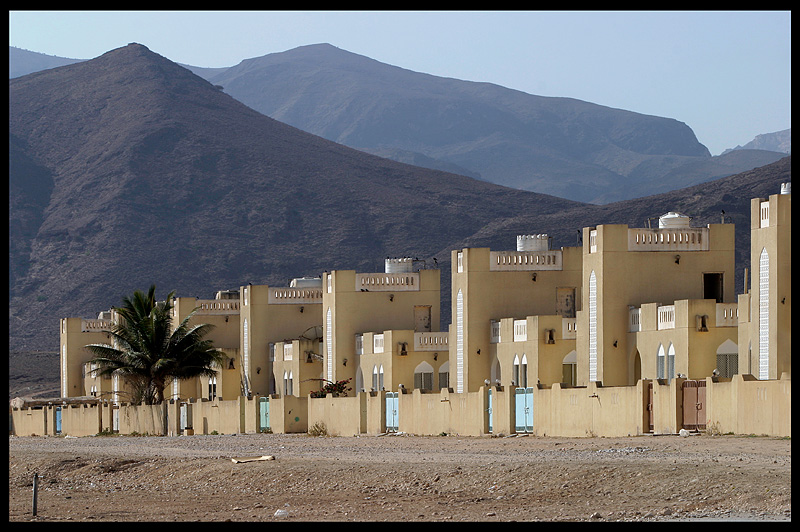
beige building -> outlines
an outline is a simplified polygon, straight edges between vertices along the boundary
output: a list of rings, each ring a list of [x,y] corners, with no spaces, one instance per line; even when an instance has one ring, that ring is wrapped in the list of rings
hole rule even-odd
[[[534,379],[560,380],[562,359],[568,354],[548,349],[536,350],[536,354],[492,347],[499,342],[493,332],[503,318],[522,320],[530,316],[540,316],[542,322],[549,320],[558,323],[545,329],[562,329],[561,318],[574,318],[581,305],[581,248],[569,247],[553,250],[548,235],[519,235],[517,239],[517,251],[492,251],[488,248],[467,248],[452,251],[452,318],[449,342],[451,386],[457,393],[476,391],[488,380],[494,383],[498,379],[507,385],[512,379],[513,372],[508,370],[514,363],[514,357],[535,357],[536,363],[527,367],[534,368]]]
[[[205,338],[212,341],[215,348],[222,350],[226,355],[226,360],[222,367],[217,368],[218,374],[213,377],[198,377],[193,379],[173,381],[165,393],[165,398],[174,399],[204,398],[210,400],[216,398],[231,400],[241,395],[239,354],[240,304],[238,289],[237,290],[218,291],[213,299],[200,299],[188,297],[176,297],[173,301],[172,319],[174,328],[193,311],[196,311],[189,322],[189,326],[206,323],[214,326]]]
[[[277,342],[272,345],[272,370],[274,375],[275,387],[274,393],[284,396],[306,397],[311,393],[320,389],[323,376],[323,366],[321,352],[323,343],[317,338],[303,338]]]
[[[359,359],[362,373],[363,387],[367,391],[396,391],[401,388],[428,391],[438,391],[449,386],[448,332],[417,331],[409,330],[387,330],[380,332],[366,332],[355,336],[355,351]]]
[[[353,270],[337,270],[325,273],[323,279],[322,316],[324,371],[324,379],[331,382],[350,379],[354,394],[369,389],[376,366],[374,362],[362,365],[361,350],[356,348],[356,338],[367,333],[381,333],[388,330],[401,330],[419,332],[433,332],[438,329],[440,317],[440,270],[422,269],[414,271],[413,260],[409,258],[391,259],[386,258],[385,271],[381,273],[357,273]],[[394,351],[396,344],[387,347]]]
[[[60,391],[61,397],[93,396],[112,400],[114,388],[112,377],[99,377],[92,374],[93,366],[87,362],[95,356],[85,346],[91,344],[105,344],[110,342],[110,335],[106,332],[112,325],[112,310],[99,312],[97,319],[69,318],[61,318],[60,323]]]
[[[472,247],[452,251],[452,321],[448,331],[440,331],[440,270],[416,269],[411,259],[387,259],[384,273],[357,273],[349,269],[325,272],[321,278],[292,280],[289,287],[244,286],[237,292],[219,292],[214,300],[175,298],[176,321],[198,306],[194,321],[215,324],[210,339],[229,356],[215,378],[176,383],[166,397],[233,400],[239,413],[269,406],[275,430],[305,431],[312,420],[327,422],[336,433],[382,432],[392,430],[480,434],[495,431],[556,435],[615,435],[676,432],[682,427],[704,427],[706,419],[720,431],[791,435],[791,197],[788,185],[778,194],[751,202],[751,275],[744,294],[734,294],[734,225],[725,223],[693,228],[688,217],[672,211],[660,217],[657,228],[636,228],[615,224],[584,228],[582,246],[553,250],[547,235],[519,235],[515,252]],[[108,341],[105,332],[115,317],[108,311],[95,320],[61,319],[61,376],[63,397],[88,395],[122,397],[126,388],[116,379],[91,379],[86,344]],[[308,398],[327,381],[351,380],[349,398]],[[248,413],[240,427],[268,425]],[[206,407],[195,403],[195,414]]]
[[[583,228],[583,248],[582,309],[577,314],[578,384],[585,385],[591,381],[601,382],[605,386],[633,385],[636,381],[636,367],[646,374],[659,352],[645,352],[630,343],[629,330],[630,310],[648,303],[671,306],[676,300],[693,299],[709,299],[719,303],[734,303],[734,226],[730,224],[710,224],[706,227],[691,227],[689,217],[672,211],[660,217],[658,228],[632,228],[620,224]]]
[[[245,396],[258,395],[264,396],[274,393],[278,390],[278,381],[282,380],[283,374],[275,374],[272,366],[275,355],[275,345],[280,342],[289,342],[296,339],[304,339],[313,340],[319,338],[322,297],[321,280],[317,278],[298,278],[291,281],[288,287],[273,287],[266,285],[249,285],[240,287],[241,299],[241,324],[239,336],[242,387],[241,394]]]
[[[740,315],[739,340],[739,373],[751,374],[761,380],[781,378],[783,373],[791,375],[791,194],[790,183],[782,184],[781,193],[772,195],[767,199],[757,198],[751,199],[751,265],[750,286],[745,286],[747,292],[739,296]]]
[[[627,344],[633,350],[629,360],[633,366],[628,368],[634,383],[641,379],[673,379],[677,377],[692,379],[703,379],[716,373],[728,379],[738,372],[738,307],[736,303],[719,303],[712,299],[677,300],[668,306],[655,303],[647,303],[629,310]]]
[[[576,348],[576,318],[559,315],[542,315],[538,316],[528,316],[522,319],[505,318],[491,323],[490,349],[489,354],[495,356],[488,384],[524,388],[532,387],[539,384],[548,385],[563,383],[570,386],[575,386],[577,357]]]

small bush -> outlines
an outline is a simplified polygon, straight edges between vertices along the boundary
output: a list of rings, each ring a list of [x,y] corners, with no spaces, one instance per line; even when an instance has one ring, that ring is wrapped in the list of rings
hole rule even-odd
[[[311,392],[310,396],[313,398],[324,398],[328,394],[332,394],[333,397],[337,397],[341,395],[346,395],[347,392],[352,390],[352,388],[347,386],[351,379],[347,379],[334,382],[328,381],[322,388],[321,390]]]
[[[323,422],[317,421],[309,428],[308,433],[311,436],[316,436],[314,437],[323,436],[327,436],[328,434],[326,425]]]

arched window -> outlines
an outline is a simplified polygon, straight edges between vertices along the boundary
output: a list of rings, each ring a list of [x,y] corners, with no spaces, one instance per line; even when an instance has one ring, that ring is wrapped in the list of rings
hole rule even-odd
[[[217,381],[216,376],[209,377],[208,390],[208,400],[214,400],[217,396]]]
[[[438,378],[438,385],[439,389],[449,388],[449,360],[442,364],[439,369]]]
[[[414,388],[426,391],[430,391],[433,390],[433,368],[428,362],[422,361],[414,370]]]
[[[576,386],[577,380],[577,352],[573,350],[566,355],[562,361],[562,382],[569,386]]]
[[[659,344],[657,353],[656,362],[656,379],[665,379],[665,351],[663,345]]]
[[[667,351],[667,361],[666,379],[673,379],[675,376],[675,350],[674,346],[671,342]]]
[[[717,348],[716,355],[716,368],[718,371],[720,377],[729,378],[738,373],[738,345],[729,339],[727,339]]]
[[[513,379],[517,387],[526,388],[527,386],[527,359],[525,354],[523,354],[521,360],[516,354],[515,356],[513,368]]]

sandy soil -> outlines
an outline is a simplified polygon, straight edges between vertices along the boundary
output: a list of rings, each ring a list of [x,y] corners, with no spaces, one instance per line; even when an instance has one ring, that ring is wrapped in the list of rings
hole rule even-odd
[[[580,521],[791,520],[791,440],[765,437],[712,436],[708,435],[576,439],[525,437],[420,437],[401,434],[353,437],[313,437],[306,435],[241,434],[169,437],[102,436],[82,438],[40,437],[9,437],[9,521]],[[32,516],[34,472],[38,474],[37,515]],[[232,458],[272,456],[275,460],[234,463]]]

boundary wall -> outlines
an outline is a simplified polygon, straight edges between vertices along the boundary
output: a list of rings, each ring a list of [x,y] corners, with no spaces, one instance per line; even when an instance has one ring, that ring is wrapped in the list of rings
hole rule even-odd
[[[368,392],[349,397],[318,398],[274,395],[268,397],[268,427],[262,426],[264,397],[240,397],[235,400],[166,401],[158,406],[115,405],[95,401],[91,404],[57,404],[57,400],[33,406],[10,407],[10,434],[18,436],[91,436],[108,433],[166,436],[270,432],[279,433],[304,433],[320,422],[331,437],[386,434],[386,392]],[[676,434],[682,429],[684,405],[681,385],[684,378],[667,381],[639,381],[636,385],[604,387],[595,381],[584,387],[541,386],[532,389],[533,421],[530,433],[539,436],[568,437],[619,437],[646,434]],[[515,434],[516,397],[513,389],[498,387],[482,387],[476,392],[456,394],[450,389],[433,392],[403,390],[397,394],[397,432],[421,435],[457,434],[467,436]],[[715,434],[746,434],[791,437],[791,378],[785,374],[778,380],[757,380],[751,375],[736,375],[731,379],[706,378],[706,430]]]

